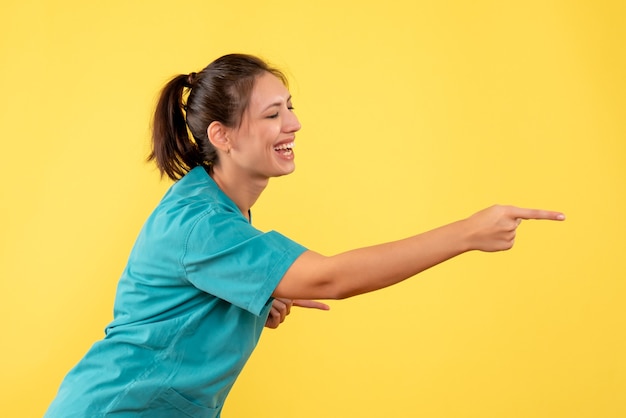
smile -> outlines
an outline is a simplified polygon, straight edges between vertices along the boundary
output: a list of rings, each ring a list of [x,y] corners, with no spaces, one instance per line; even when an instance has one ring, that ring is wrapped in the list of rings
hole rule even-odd
[[[288,142],[290,143],[285,143],[274,147],[274,150],[280,154],[284,156],[289,156],[293,154],[293,148],[296,144],[293,142]]]

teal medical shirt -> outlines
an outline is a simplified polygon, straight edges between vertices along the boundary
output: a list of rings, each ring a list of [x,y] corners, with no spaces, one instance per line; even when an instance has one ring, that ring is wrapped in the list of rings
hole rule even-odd
[[[226,396],[257,343],[271,307],[271,295],[286,271],[305,248],[274,231],[263,233],[252,227],[236,206],[217,186],[202,167],[197,167],[172,186],[146,222],[137,239],[119,283],[114,308],[114,320],[106,329],[106,338],[94,344],[82,360],[68,373],[45,417],[168,417],[219,417]]]

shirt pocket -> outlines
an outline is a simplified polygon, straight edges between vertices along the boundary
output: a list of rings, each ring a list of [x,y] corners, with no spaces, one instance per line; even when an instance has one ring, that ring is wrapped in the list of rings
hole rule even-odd
[[[218,416],[219,408],[209,408],[193,403],[171,387],[165,390],[152,402],[153,406],[147,408],[150,413],[150,417],[162,416],[167,418],[182,417],[205,418],[214,418]]]

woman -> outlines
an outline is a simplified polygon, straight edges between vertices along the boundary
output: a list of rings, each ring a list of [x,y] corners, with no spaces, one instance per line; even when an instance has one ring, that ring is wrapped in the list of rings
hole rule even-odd
[[[106,337],[94,345],[76,367],[67,375],[46,417],[218,417],[228,392],[259,339],[263,326],[277,327],[293,305],[324,309],[329,307],[311,299],[341,299],[393,285],[443,261],[470,250],[497,251],[512,248],[516,229],[522,219],[564,220],[561,213],[494,205],[468,218],[406,239],[326,257],[307,249],[276,232],[262,233],[250,225],[250,210],[271,178],[288,174],[295,170],[293,149],[296,133],[300,128],[283,75],[256,57],[231,53],[216,60],[199,73],[176,76],[164,87],[154,116],[153,149],[149,159],[155,161],[162,174],[176,180],[142,228],[119,283],[114,310],[114,321],[106,328]]]

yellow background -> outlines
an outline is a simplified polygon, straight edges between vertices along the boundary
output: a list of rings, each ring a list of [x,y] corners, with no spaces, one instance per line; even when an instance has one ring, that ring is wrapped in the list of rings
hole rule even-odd
[[[315,250],[327,254],[417,233],[468,215],[495,202],[565,211],[569,219],[564,223],[530,221],[522,224],[514,250],[498,254],[469,253],[390,289],[331,304],[331,312],[296,310],[277,331],[267,331],[225,405],[224,417],[604,417],[626,417],[626,269],[624,265],[626,222],[626,4],[622,1],[302,1],[109,1],[105,2],[3,0],[0,10],[1,233],[0,238],[1,392],[0,417],[41,417],[65,374],[102,333],[111,316],[116,283],[139,228],[168,186],[144,160],[148,152],[149,122],[157,91],[171,75],[196,71],[226,52],[245,52],[261,55],[289,73],[295,107],[303,125],[297,144],[297,173],[273,181],[254,209],[255,224],[261,229],[276,229]]]

